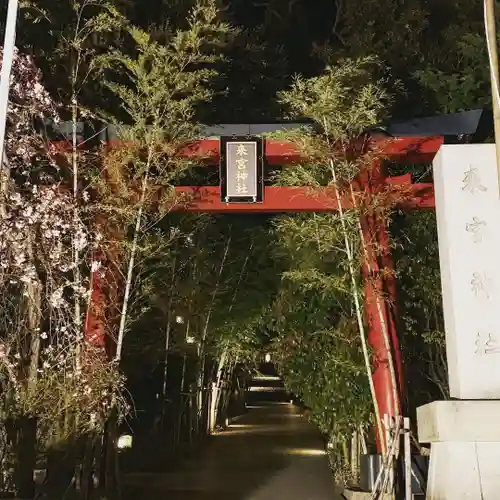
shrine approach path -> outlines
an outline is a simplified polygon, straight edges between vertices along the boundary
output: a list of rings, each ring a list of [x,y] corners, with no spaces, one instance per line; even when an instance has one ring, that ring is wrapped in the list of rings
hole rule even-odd
[[[186,460],[176,471],[150,474],[131,474],[126,477],[123,485],[126,498],[136,498],[154,500],[338,500],[342,498],[335,487],[322,440],[316,428],[305,419],[298,408],[289,403],[266,403],[248,407],[248,413],[233,422],[227,430],[216,435],[198,455]]]

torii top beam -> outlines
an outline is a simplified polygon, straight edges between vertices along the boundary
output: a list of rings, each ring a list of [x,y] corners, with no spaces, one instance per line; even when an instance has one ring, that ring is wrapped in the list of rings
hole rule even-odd
[[[443,137],[402,137],[377,140],[377,145],[383,155],[392,161],[404,164],[419,163],[430,163],[443,143]],[[275,166],[288,165],[307,162],[307,158],[304,158],[293,144],[289,142],[273,140],[265,140],[265,155],[267,164]],[[219,139],[204,139],[195,142],[184,149],[183,153],[189,156],[204,158],[208,164],[216,164],[219,160]]]

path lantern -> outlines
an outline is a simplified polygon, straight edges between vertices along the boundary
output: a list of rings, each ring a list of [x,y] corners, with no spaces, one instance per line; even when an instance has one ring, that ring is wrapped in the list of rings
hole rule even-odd
[[[220,168],[221,202],[226,203],[260,203],[264,202],[263,167],[263,140],[259,137],[242,136],[220,137]]]

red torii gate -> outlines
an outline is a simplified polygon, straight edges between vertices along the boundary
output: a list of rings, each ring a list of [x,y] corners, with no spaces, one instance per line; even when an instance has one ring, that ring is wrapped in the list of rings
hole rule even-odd
[[[380,416],[400,414],[406,402],[406,396],[402,358],[399,345],[396,282],[388,232],[384,221],[375,215],[362,216],[362,225],[365,241],[371,242],[363,271],[365,287],[365,311],[368,327],[368,341],[373,351],[373,379]],[[179,210],[218,213],[256,213],[326,212],[338,210],[337,201],[327,192],[316,191],[313,196],[309,187],[265,187],[263,204],[226,204],[221,199],[219,187],[176,187],[177,194],[187,195],[188,202],[179,206]],[[411,174],[389,177],[383,163],[375,161],[370,172],[363,173],[356,182],[358,188],[370,196],[384,192],[401,209],[434,209],[434,192],[432,183],[413,184]],[[388,160],[401,164],[430,163],[444,141],[442,137],[407,137],[401,138],[377,140],[377,150]],[[268,165],[282,166],[307,162],[293,144],[281,141],[266,140],[265,145],[265,158]],[[186,147],[185,155],[203,158],[208,164],[217,164],[219,160],[219,140],[206,139]],[[387,331],[393,356],[398,387],[394,387],[389,362],[389,354],[383,332]],[[342,201],[343,208],[353,208],[352,197],[345,197]],[[401,191],[405,192],[405,199],[401,201]],[[380,438],[377,446],[381,452]],[[398,399],[394,403],[394,393]],[[382,311],[378,310],[382,302]]]
[[[396,304],[396,282],[393,271],[394,267],[391,253],[389,236],[384,221],[375,215],[366,215],[361,218],[365,240],[376,245],[368,244],[369,252],[363,270],[365,286],[365,311],[368,327],[368,341],[373,351],[373,379],[380,415],[393,416],[400,412],[406,400],[403,367],[397,331],[398,319]],[[328,192],[319,190],[312,195],[310,188],[300,187],[265,187],[264,202],[256,204],[227,204],[221,201],[220,187],[176,187],[177,194],[186,195],[180,197],[189,201],[178,204],[176,210],[221,213],[245,213],[258,212],[277,213],[338,211],[337,201]],[[401,208],[412,209],[431,209],[435,206],[433,184],[412,184],[411,174],[389,177],[383,163],[377,160],[369,171],[359,176],[355,187],[371,197],[383,193]],[[119,288],[109,261],[103,270],[92,272],[92,305],[89,309],[86,324],[86,338],[90,343],[104,348],[106,337],[106,305]],[[430,163],[444,141],[442,137],[407,137],[387,140],[377,140],[377,149],[383,157],[400,164]],[[267,164],[280,166],[307,162],[292,143],[267,140],[264,152]],[[217,164],[219,160],[219,140],[202,140],[187,147],[180,153],[187,157],[198,158],[208,164]],[[387,331],[395,366],[397,388],[393,384],[384,332]],[[353,208],[352,198],[347,196],[342,201],[343,208]],[[400,201],[402,190],[405,194],[404,201]],[[377,445],[382,452],[380,438]],[[384,300],[373,300],[376,296]],[[381,301],[382,305],[381,315],[379,309]],[[394,394],[398,397],[395,403]]]

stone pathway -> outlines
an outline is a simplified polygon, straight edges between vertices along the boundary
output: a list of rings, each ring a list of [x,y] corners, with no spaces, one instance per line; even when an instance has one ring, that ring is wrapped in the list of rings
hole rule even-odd
[[[132,474],[125,478],[124,491],[127,497],[144,500],[340,500],[340,496],[336,491],[321,440],[317,430],[302,417],[298,409],[291,404],[283,403],[249,407],[248,413],[232,424],[228,430],[213,437],[212,441],[198,455],[183,463],[178,471],[155,474]]]

